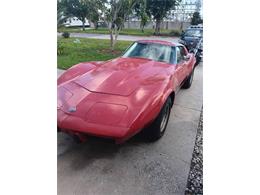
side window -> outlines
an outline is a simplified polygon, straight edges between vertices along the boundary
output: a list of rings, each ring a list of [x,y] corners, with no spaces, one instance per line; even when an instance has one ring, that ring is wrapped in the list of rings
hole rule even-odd
[[[184,59],[184,57],[186,54],[186,53],[185,49],[181,46],[177,47],[176,46],[177,58],[177,63],[181,63]]]
[[[184,48],[185,47],[180,46],[180,52],[184,59],[184,56],[186,56],[186,52]]]
[[[171,47],[171,51],[170,62],[171,64],[175,64],[176,62],[176,47]]]

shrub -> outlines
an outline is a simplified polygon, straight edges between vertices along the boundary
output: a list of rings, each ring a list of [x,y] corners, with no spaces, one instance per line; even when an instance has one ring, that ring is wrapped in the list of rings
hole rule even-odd
[[[182,33],[178,30],[173,30],[169,33],[171,37],[172,36],[180,36],[181,34]]]
[[[179,30],[172,30],[169,32],[162,32],[158,35],[161,36],[180,36],[181,35],[181,31]]]
[[[70,37],[70,33],[69,32],[65,32],[61,35],[65,38],[69,38]]]

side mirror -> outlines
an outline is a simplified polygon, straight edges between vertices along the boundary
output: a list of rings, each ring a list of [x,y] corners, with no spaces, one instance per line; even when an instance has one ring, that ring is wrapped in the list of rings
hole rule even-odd
[[[193,48],[189,50],[189,53],[195,53],[195,49]]]
[[[184,60],[187,61],[190,59],[190,55],[186,55],[185,57],[184,55]]]

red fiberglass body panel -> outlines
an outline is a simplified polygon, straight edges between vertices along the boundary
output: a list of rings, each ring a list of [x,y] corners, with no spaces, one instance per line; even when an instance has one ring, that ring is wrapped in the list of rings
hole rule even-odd
[[[193,55],[185,65],[176,65],[139,58],[118,58],[104,62],[94,62],[82,63],[72,67],[63,74],[58,80],[58,127],[63,130],[72,133],[84,133],[97,136],[113,138],[119,143],[123,142],[138,132],[145,126],[154,120],[169,95],[177,90],[180,84],[192,71],[195,61]]]

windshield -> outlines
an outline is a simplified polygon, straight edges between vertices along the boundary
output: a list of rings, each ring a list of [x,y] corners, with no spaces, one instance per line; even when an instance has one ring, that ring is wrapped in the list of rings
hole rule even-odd
[[[172,63],[175,61],[174,57],[175,51],[175,47],[173,47],[165,45],[153,43],[145,43],[135,42],[125,53],[123,56],[124,57],[134,57],[145,58],[150,59],[156,61],[160,61],[168,63]]]
[[[190,37],[202,37],[202,30],[200,29],[189,29],[191,30],[187,30],[184,35]]]

